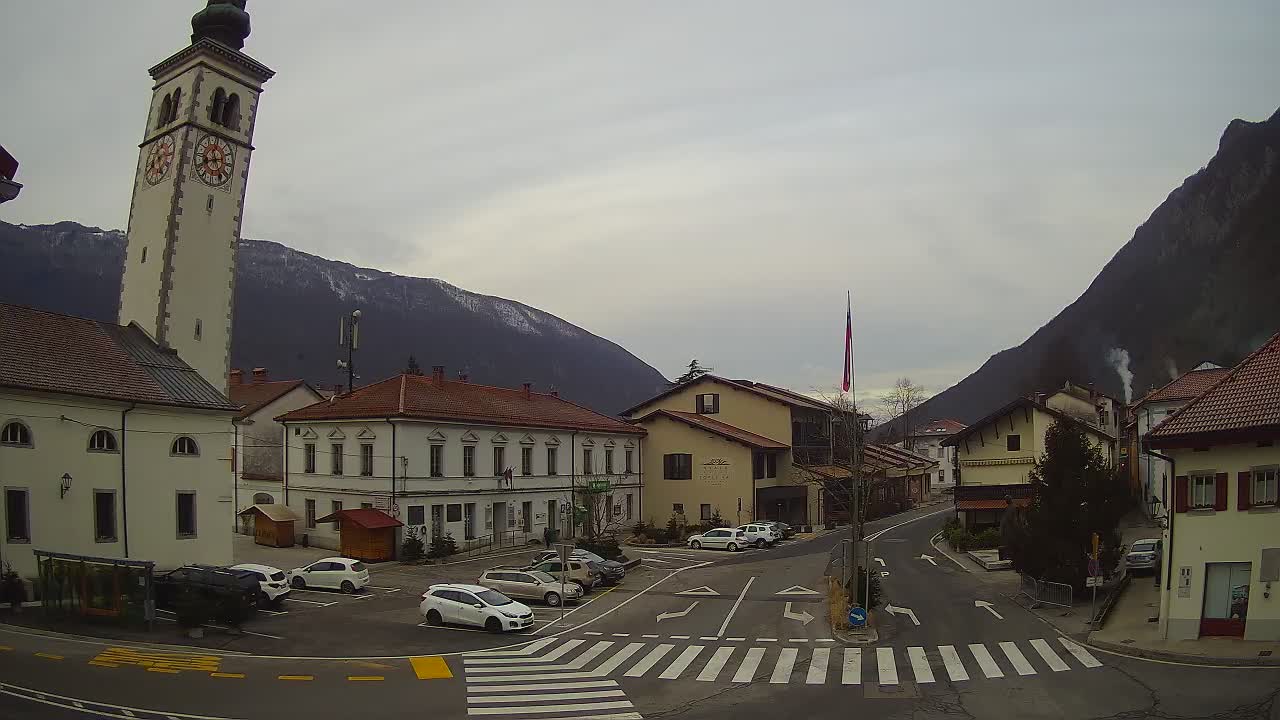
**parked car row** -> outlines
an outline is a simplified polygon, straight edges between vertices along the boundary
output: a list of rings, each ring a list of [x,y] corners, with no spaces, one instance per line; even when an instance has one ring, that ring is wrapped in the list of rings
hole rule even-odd
[[[776,521],[767,521],[746,524],[735,528],[718,528],[690,537],[687,541],[688,546],[695,549],[705,548],[714,549],[723,549],[733,552],[750,547],[761,549],[772,546],[779,541],[794,536],[795,530],[788,524]]]

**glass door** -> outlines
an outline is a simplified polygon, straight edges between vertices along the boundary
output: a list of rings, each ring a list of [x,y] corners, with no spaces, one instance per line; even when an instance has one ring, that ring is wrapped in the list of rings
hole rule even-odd
[[[1208,563],[1206,567],[1206,572],[1200,635],[1205,636],[1243,636],[1248,609],[1251,563]]]

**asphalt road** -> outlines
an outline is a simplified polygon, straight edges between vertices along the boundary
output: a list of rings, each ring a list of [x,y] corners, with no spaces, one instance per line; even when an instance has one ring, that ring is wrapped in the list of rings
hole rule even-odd
[[[630,720],[671,716],[744,720],[785,717],[1147,718],[1280,719],[1280,669],[1215,669],[1136,660],[1074,645],[1019,606],[991,592],[988,585],[932,552],[928,541],[946,516],[929,509],[871,525],[886,530],[873,545],[887,603],[915,614],[877,614],[880,639],[873,645],[845,647],[828,629],[822,596],[824,571],[843,534],[742,553],[666,548],[643,553],[648,562],[621,587],[597,596],[564,619],[548,616],[533,639],[446,631],[421,632],[412,622],[401,622],[404,651],[382,659],[309,659],[247,656],[171,646],[141,647],[84,638],[54,637],[0,626],[0,718],[169,718],[400,717]],[[457,653],[468,646],[485,652]]]

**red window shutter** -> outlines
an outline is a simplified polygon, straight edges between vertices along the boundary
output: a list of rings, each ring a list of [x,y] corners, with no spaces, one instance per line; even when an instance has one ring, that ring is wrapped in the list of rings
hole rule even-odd
[[[1215,476],[1215,510],[1224,512],[1227,508],[1227,495],[1228,473],[1217,473]]]
[[[1250,486],[1252,475],[1251,471],[1238,472],[1238,499],[1237,506],[1238,510],[1248,510],[1251,506],[1251,501]]]
[[[1177,476],[1175,479],[1175,512],[1184,513],[1188,511],[1189,505],[1189,480],[1188,476]]]

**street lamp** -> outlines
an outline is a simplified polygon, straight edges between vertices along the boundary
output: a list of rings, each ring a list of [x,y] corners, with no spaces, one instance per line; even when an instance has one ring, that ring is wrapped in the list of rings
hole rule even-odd
[[[340,318],[340,327],[339,346],[347,348],[347,357],[345,361],[340,358],[337,362],[338,369],[347,371],[348,379],[348,393],[352,393],[355,376],[353,353],[358,349],[359,329],[359,321],[362,313],[360,309],[355,309],[351,313]]]
[[[65,496],[69,491],[72,485],[73,477],[68,473],[64,473],[61,478],[60,494],[60,498],[65,498]]]

